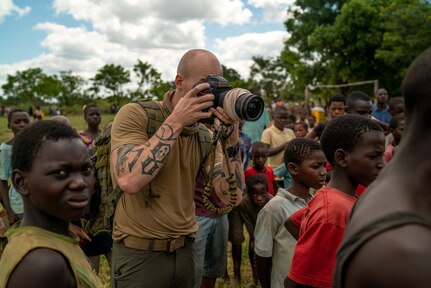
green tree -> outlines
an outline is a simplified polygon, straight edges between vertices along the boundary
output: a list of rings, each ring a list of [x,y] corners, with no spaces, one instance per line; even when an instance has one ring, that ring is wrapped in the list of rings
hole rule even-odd
[[[5,96],[12,99],[18,103],[30,103],[35,105],[44,103],[46,100],[56,98],[60,92],[61,87],[61,83],[55,75],[51,76],[45,74],[41,68],[30,68],[30,69],[19,71],[14,75],[8,75],[6,83],[2,87],[4,95]]]
[[[86,82],[83,77],[73,74],[72,71],[60,71],[61,90],[59,94],[58,99],[61,105],[69,106],[73,104],[78,100],[83,99],[84,95],[82,91],[83,86]]]
[[[110,91],[111,95],[110,95],[115,102],[119,102],[120,98],[124,97],[126,96],[122,88],[124,84],[129,83],[130,81],[130,72],[120,65],[107,64],[100,68],[93,79],[91,79],[93,82],[93,91],[100,91],[99,88],[104,88]]]
[[[138,63],[134,65],[133,70],[138,79],[138,86],[136,90],[131,93],[132,97],[135,98],[151,99],[155,98],[159,99],[169,90],[173,87],[171,83],[166,82],[162,80],[161,75],[151,64],[147,62],[143,62],[138,58]]]
[[[361,0],[339,1],[326,1],[298,0],[295,6],[288,11],[292,17],[284,23],[291,36],[285,43],[285,47],[280,56],[282,65],[293,75],[291,79],[293,88],[300,92],[307,84],[316,84],[320,83],[331,84],[376,79],[384,86],[390,90],[390,94],[398,93],[404,72],[409,63],[423,50],[431,45],[431,18],[431,2],[423,0],[379,0],[371,1]]]
[[[251,59],[253,59],[253,63],[250,68],[249,85],[250,85],[259,91],[263,92],[263,97],[269,101],[276,99],[276,98],[287,99],[289,98],[288,92],[287,82],[289,75],[288,71],[285,68],[281,63],[279,57],[272,57],[267,58],[259,56],[256,56]]]

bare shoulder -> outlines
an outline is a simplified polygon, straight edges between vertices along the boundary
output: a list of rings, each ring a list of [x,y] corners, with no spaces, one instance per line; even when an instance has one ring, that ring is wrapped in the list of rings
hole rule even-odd
[[[49,249],[42,248],[33,250],[26,255],[14,270],[9,278],[8,287],[75,287],[76,285],[74,277],[68,262],[63,255],[56,251]]]
[[[431,279],[429,276],[429,259],[431,259],[431,229],[418,225],[407,225],[398,228],[392,229],[376,236],[363,245],[359,251],[352,257],[345,276],[345,287],[431,287]]]

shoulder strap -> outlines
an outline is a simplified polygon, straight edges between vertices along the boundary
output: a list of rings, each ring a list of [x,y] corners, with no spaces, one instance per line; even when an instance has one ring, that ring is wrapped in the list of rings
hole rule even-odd
[[[144,109],[147,114],[148,118],[147,134],[150,139],[153,136],[163,123],[166,118],[162,111],[162,107],[155,101],[143,99],[138,99],[133,101],[133,103],[137,103]],[[212,141],[210,132],[203,124],[199,123],[199,128],[198,133],[200,150],[201,158],[201,163],[204,163],[206,156],[210,153],[211,149],[211,145]]]
[[[161,109],[161,106],[156,102],[151,100],[139,99],[138,99],[133,101],[133,103],[138,103],[145,111],[148,117],[148,121],[147,132],[149,138],[151,138],[161,126],[165,119],[165,117]]]

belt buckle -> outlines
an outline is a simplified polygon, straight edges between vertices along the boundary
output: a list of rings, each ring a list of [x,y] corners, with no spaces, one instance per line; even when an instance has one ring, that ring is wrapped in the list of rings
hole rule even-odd
[[[173,238],[168,240],[168,250],[170,253],[174,252],[177,248],[177,240],[180,238]]]

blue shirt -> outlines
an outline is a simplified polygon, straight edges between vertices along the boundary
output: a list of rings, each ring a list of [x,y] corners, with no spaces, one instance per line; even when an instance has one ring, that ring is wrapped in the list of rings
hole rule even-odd
[[[11,161],[12,149],[12,145],[7,144],[3,142],[0,146],[0,180],[8,181],[11,176],[12,172]],[[13,185],[11,184],[8,192],[9,196],[9,200],[11,208],[15,214],[22,214],[24,211],[23,205],[23,201],[20,194],[16,191]]]
[[[252,143],[259,141],[261,141],[262,134],[264,130],[266,127],[270,122],[269,114],[267,108],[265,108],[263,113],[261,117],[256,121],[255,122],[245,121],[242,128],[242,131],[250,137],[252,141]]]
[[[382,112],[377,105],[378,104],[374,104],[372,107],[372,116],[379,120],[389,124],[390,120],[391,120],[391,116],[389,112],[389,107],[387,104]]]

